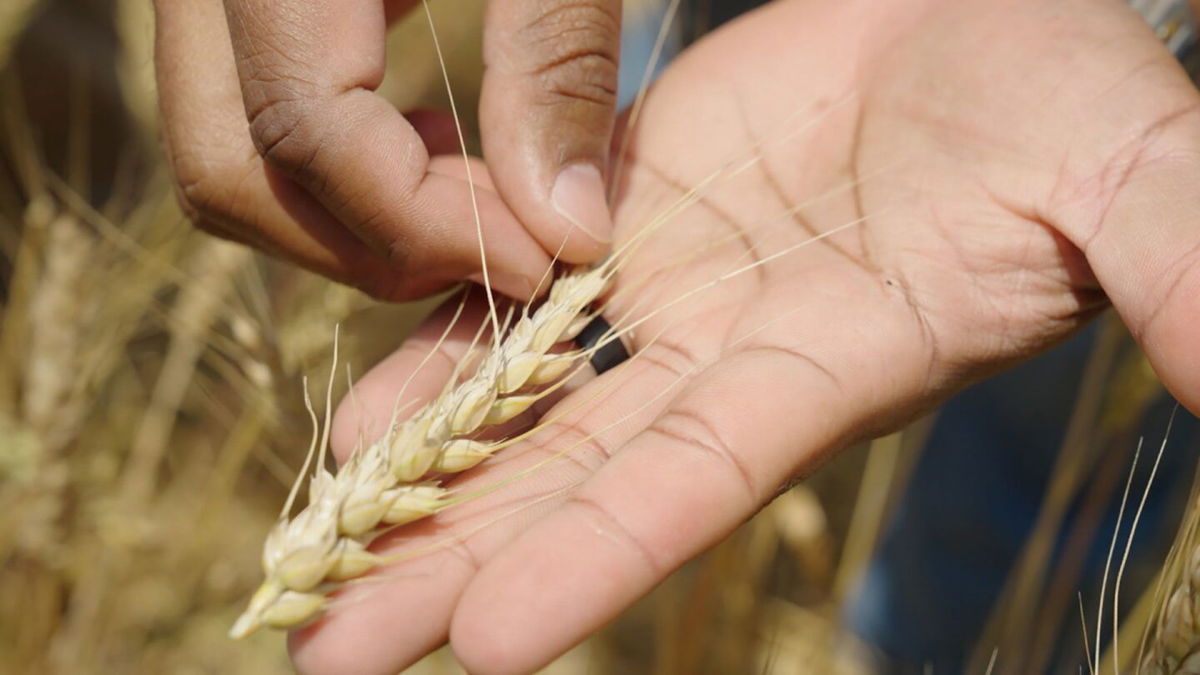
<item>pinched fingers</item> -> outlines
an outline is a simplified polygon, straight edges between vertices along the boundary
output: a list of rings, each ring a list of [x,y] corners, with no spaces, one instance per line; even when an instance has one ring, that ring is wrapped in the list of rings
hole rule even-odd
[[[395,277],[382,257],[375,254],[319,207],[302,201],[293,204],[303,217],[293,217],[272,194],[272,185],[245,132],[245,120],[224,13],[218,0],[190,0],[186,2],[159,2],[156,8],[156,58],[164,143],[183,207],[198,226],[213,234],[261,248],[338,280],[360,286],[375,295],[390,296]]]
[[[605,200],[605,177],[616,106],[621,9],[621,0],[494,0],[489,3],[483,52],[487,66],[481,98],[481,124],[485,154],[501,195],[547,250],[560,251],[563,258],[577,262],[594,260],[608,249],[613,224]]]
[[[157,62],[165,141],[184,207],[203,229],[259,247],[382,297],[397,299],[425,295],[456,280],[479,275],[481,259],[469,183],[462,178],[462,158],[431,162],[420,135],[400,113],[371,91],[382,77],[385,12],[398,7],[365,0],[347,8],[344,3],[228,3],[225,12],[217,0],[158,3]],[[505,293],[526,298],[550,259],[493,193],[478,190],[483,232],[494,287]],[[476,183],[488,183],[482,169],[476,167]]]

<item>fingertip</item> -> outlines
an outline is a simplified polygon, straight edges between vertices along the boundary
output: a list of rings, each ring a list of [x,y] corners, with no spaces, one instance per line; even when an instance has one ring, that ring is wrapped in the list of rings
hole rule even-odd
[[[360,625],[356,616],[335,615],[331,616],[327,614],[301,628],[289,631],[287,635],[287,650],[295,671],[301,675],[339,675],[351,673],[361,674],[378,671],[368,665],[377,660],[375,648],[369,644],[365,645],[356,644],[359,637],[369,633],[369,626]]]
[[[301,675],[319,675],[326,672],[330,672],[325,661],[321,657],[319,646],[313,647],[311,643],[319,633],[316,628],[316,623],[300,629],[289,631],[286,636],[286,643],[288,654],[297,673]]]
[[[504,163],[509,169],[493,168],[492,173],[499,191],[521,225],[553,260],[573,264],[580,264],[598,261],[608,254],[612,246],[614,223],[606,197],[606,186],[600,169],[592,161],[572,161],[561,167],[556,162],[534,167],[531,159],[513,164],[512,154],[520,152],[512,147],[502,150],[503,158],[488,160],[497,165]]]
[[[607,199],[604,178],[597,165],[589,161],[573,161],[559,169],[555,164],[534,169],[523,163],[506,171],[493,170],[498,189],[520,223],[553,260],[574,264],[590,263],[600,260],[611,250],[614,225]]]

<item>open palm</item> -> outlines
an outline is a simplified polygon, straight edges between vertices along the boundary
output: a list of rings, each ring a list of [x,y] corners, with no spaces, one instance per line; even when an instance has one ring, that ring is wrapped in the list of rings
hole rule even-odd
[[[617,200],[618,247],[698,186],[687,207],[645,241],[623,268],[606,316],[638,325],[627,337],[637,357],[576,389],[546,414],[547,428],[454,483],[467,492],[531,467],[538,469],[468,504],[390,535],[376,548],[400,554],[436,550],[389,566],[342,594],[328,617],[292,637],[293,656],[304,672],[393,673],[447,640],[472,672],[523,672],[545,663],[597,629],[680,565],[719,540],[830,452],[902,424],[969,382],[1060,341],[1111,301],[1131,327],[1167,385],[1192,410],[1200,409],[1200,352],[1196,351],[1200,248],[1200,97],[1150,31],[1119,2],[796,2],[773,4],[718,32],[683,55],[656,85],[634,130]],[[367,420],[386,420],[397,391],[434,343],[450,314],[445,311],[358,385],[358,406],[343,406],[334,446],[344,456]],[[434,393],[465,349],[480,315],[477,307],[418,374],[406,397]],[[852,223],[829,237],[797,248],[815,235]]]

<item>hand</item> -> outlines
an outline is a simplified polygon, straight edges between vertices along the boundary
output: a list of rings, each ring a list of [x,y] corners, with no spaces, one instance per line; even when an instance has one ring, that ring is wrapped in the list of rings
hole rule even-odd
[[[374,92],[384,76],[384,40],[387,23],[418,4],[412,0],[309,1],[243,0],[213,0],[157,1],[157,65],[165,143],[184,207],[199,226],[215,234],[260,248],[389,300],[422,296],[466,277],[481,280],[478,236],[453,118],[447,114],[415,113],[405,117]],[[489,164],[473,168],[493,287],[514,297],[528,298],[555,251],[569,261],[593,261],[608,249],[612,229],[602,187],[615,104],[620,0],[497,0],[489,4],[483,53],[488,66],[481,102],[482,137]]]
[[[811,473],[824,457],[854,441],[896,428],[966,384],[1061,341],[1112,301],[1170,389],[1189,409],[1200,412],[1200,264],[1200,96],[1138,17],[1119,2],[953,0],[861,2],[785,2],[771,5],[718,32],[676,61],[652,92],[634,138],[616,215],[616,246],[712,171],[761,147],[761,160],[716,186],[647,243],[618,279],[618,290],[661,268],[653,284],[614,303],[609,318],[666,307],[634,333],[637,358],[570,393],[548,417],[566,417],[456,483],[466,489],[495,485],[503,477],[571,447],[564,460],[378,543],[383,552],[427,552],[385,569],[345,592],[325,619],[292,637],[293,656],[303,672],[393,673],[447,640],[470,672],[528,672],[601,627],[680,565],[726,536],[794,478]],[[397,389],[431,346],[449,314],[443,311],[409,344],[360,381],[356,406],[342,405],[335,447],[345,457],[363,420],[386,421]],[[479,314],[465,321],[411,386],[409,396],[435,393],[469,340]],[[757,256],[759,260],[859,217],[865,222],[669,306],[670,300]],[[812,199],[793,219],[779,215]]]

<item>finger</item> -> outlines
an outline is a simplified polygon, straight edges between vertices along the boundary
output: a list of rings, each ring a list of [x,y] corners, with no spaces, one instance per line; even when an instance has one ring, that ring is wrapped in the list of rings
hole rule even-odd
[[[404,274],[447,281],[465,278],[482,268],[469,183],[432,171],[429,155],[418,133],[392,105],[374,93],[384,75],[385,12],[379,0],[325,1],[226,0],[226,8],[251,138],[269,167],[303,186],[317,201]],[[495,194],[476,189],[493,284],[499,291],[526,299],[548,264],[548,256],[521,226]]]
[[[1103,112],[1090,127],[1100,132],[1099,137],[1080,141],[1080,146],[1099,149],[1103,154],[1084,172],[1068,164],[1062,170],[1063,196],[1048,209],[1069,239],[1082,250],[1094,275],[1142,347],[1162,382],[1190,411],[1200,412],[1200,325],[1200,177],[1200,95],[1168,53],[1148,35],[1141,60],[1146,75],[1133,78],[1102,105],[1090,104]]]
[[[1140,344],[1163,383],[1186,408],[1200,414],[1200,336],[1200,154],[1200,116],[1189,113],[1190,130],[1178,130],[1188,138],[1174,138],[1162,154],[1145,160],[1146,164],[1132,172],[1110,206],[1102,224],[1082,246],[1097,279]]]
[[[225,17],[220,2],[215,1],[161,2],[156,4],[156,69],[165,149],[176,181],[181,204],[199,226],[223,237],[250,243],[329,277],[361,287],[374,295],[391,296],[398,281],[384,259],[371,251],[311,200],[293,202],[293,215],[281,208],[245,131],[245,119]]]
[[[791,476],[809,471],[830,450],[849,442],[846,433],[870,433],[863,423],[889,407],[888,400],[897,390],[923,381],[921,343],[912,322],[884,312],[872,315],[874,335],[826,336],[804,346],[774,343],[752,347],[707,369],[660,416],[622,448],[561,507],[534,525],[482,567],[464,592],[451,627],[451,644],[466,669],[501,673],[534,671],[606,623],[690,558],[720,540],[768,501]],[[862,324],[836,314],[858,310],[832,307],[811,314],[828,319],[826,326]],[[871,364],[889,363],[888,379],[881,383]],[[879,355],[868,364],[861,354]]]
[[[648,348],[644,356],[589,383],[563,400],[549,416],[566,415],[527,442],[507,449],[494,461],[488,462],[454,483],[455,490],[468,491],[493,487],[505,478],[530,470],[518,481],[426,520],[398,530],[371,547],[385,556],[424,551],[423,555],[387,566],[342,594],[327,615],[315,625],[293,635],[290,645],[297,668],[303,673],[397,673],[445,641],[458,597],[478,568],[518,534],[562,500],[562,490],[576,484],[607,459],[609,453],[657,415],[667,400],[650,400],[653,393],[678,386],[680,368],[672,350],[661,346]],[[380,378],[395,384],[397,377]]]
[[[480,101],[482,138],[485,155],[501,195],[548,251],[561,251],[562,258],[574,262],[592,261],[603,255],[611,241],[612,221],[605,199],[604,176],[615,114],[621,9],[621,0],[498,0],[488,4],[483,56],[487,65]]]

